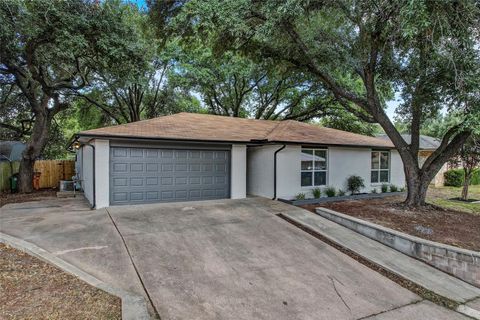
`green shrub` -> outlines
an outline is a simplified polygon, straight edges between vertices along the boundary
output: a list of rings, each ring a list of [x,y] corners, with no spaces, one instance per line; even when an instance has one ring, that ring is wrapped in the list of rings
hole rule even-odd
[[[306,196],[306,194],[304,193],[298,193],[295,197],[296,200],[305,200]]]
[[[347,179],[347,188],[351,193],[352,194],[359,193],[361,189],[365,187],[363,178],[359,176],[353,175]]]
[[[476,169],[474,172],[472,177],[471,180],[470,184],[473,185],[480,185],[480,169]]]
[[[381,192],[384,193],[388,192],[389,185],[387,184],[382,184],[381,187]]]
[[[336,194],[336,189],[333,187],[327,187],[324,192],[325,192],[326,196],[329,197],[334,197]]]
[[[464,173],[463,169],[451,169],[453,170],[449,170],[444,173],[444,178],[445,180],[444,185],[447,186],[459,187],[463,185],[464,177]]]
[[[322,193],[320,188],[314,188],[313,190],[312,188],[312,193],[314,198],[319,198],[321,197],[321,193]]]
[[[406,191],[406,187],[401,187],[400,190],[400,192],[405,192]]]
[[[378,193],[378,192],[376,188],[373,188],[371,191],[371,193],[375,194]]]
[[[447,171],[444,173],[445,183],[444,181],[445,186],[451,186],[458,187],[463,186],[464,180],[464,170],[462,169],[452,169]],[[480,183],[480,169],[476,169],[473,173],[470,181],[470,185],[479,185]]]
[[[397,192],[398,191],[398,187],[395,185],[390,185],[390,192]]]
[[[340,189],[339,189],[337,193],[338,196],[345,196],[346,194],[346,192],[344,190]]]

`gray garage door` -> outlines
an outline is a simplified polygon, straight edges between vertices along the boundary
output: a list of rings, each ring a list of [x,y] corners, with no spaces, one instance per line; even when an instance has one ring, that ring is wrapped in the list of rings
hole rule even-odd
[[[187,150],[111,147],[110,156],[110,203],[113,205],[143,203],[200,200],[228,198],[230,189],[229,174],[230,152],[226,150]]]

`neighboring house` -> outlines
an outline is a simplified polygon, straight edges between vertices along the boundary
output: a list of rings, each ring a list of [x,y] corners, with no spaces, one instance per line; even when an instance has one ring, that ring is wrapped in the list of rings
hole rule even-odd
[[[441,142],[439,139],[432,137],[424,135],[420,135],[419,140],[419,151],[418,153],[419,165],[422,166],[428,157],[440,146]],[[432,181],[431,184],[433,184],[437,187],[444,185],[444,174],[448,169],[448,165],[444,164]],[[402,138],[409,144],[411,143],[411,134],[401,134]],[[387,135],[379,135],[378,138],[384,139],[390,141]]]
[[[26,147],[25,143],[18,141],[0,141],[0,162],[5,161],[20,161],[22,157],[22,153],[25,149]]]
[[[405,181],[401,159],[390,141],[294,121],[276,121],[245,119],[202,114],[180,113],[174,115],[126,124],[84,131],[78,134],[74,143],[78,149],[77,156],[79,175],[87,199],[98,208],[114,205],[231,198],[245,198],[247,194],[273,198],[293,198],[299,193],[310,193],[313,188],[331,186],[345,190],[347,177],[359,174],[365,181],[366,187],[363,191],[368,192],[384,183],[388,183],[403,186]]]

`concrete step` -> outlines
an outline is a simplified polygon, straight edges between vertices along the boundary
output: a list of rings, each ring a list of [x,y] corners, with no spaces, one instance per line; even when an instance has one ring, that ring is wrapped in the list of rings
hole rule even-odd
[[[421,262],[380,243],[357,233],[349,229],[329,220],[305,210],[292,210],[292,211],[281,213],[286,217],[303,226],[323,236],[333,242],[356,253],[366,259],[401,277],[411,281],[439,295],[462,304],[470,302],[480,297],[480,289]],[[473,309],[477,306],[472,304],[469,308]]]

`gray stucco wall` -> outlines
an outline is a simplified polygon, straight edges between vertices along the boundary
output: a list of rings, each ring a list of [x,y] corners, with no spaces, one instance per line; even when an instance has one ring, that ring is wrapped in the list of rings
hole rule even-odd
[[[319,188],[324,189],[328,186],[332,186],[338,189],[346,190],[346,183],[348,176],[357,175],[362,177],[366,187],[361,191],[368,193],[375,189],[380,192],[381,183],[370,183],[371,171],[371,148],[335,147],[331,146],[327,148],[327,185]],[[247,190],[248,194],[273,198],[274,152],[282,147],[282,144],[249,147],[247,151],[248,167],[247,173],[248,177]],[[297,194],[304,192],[307,198],[311,197],[313,187],[301,187],[301,157],[302,145],[287,145],[284,149],[277,153],[277,198],[294,199]],[[405,178],[401,158],[396,150],[391,150],[390,183],[400,187],[405,186]]]

